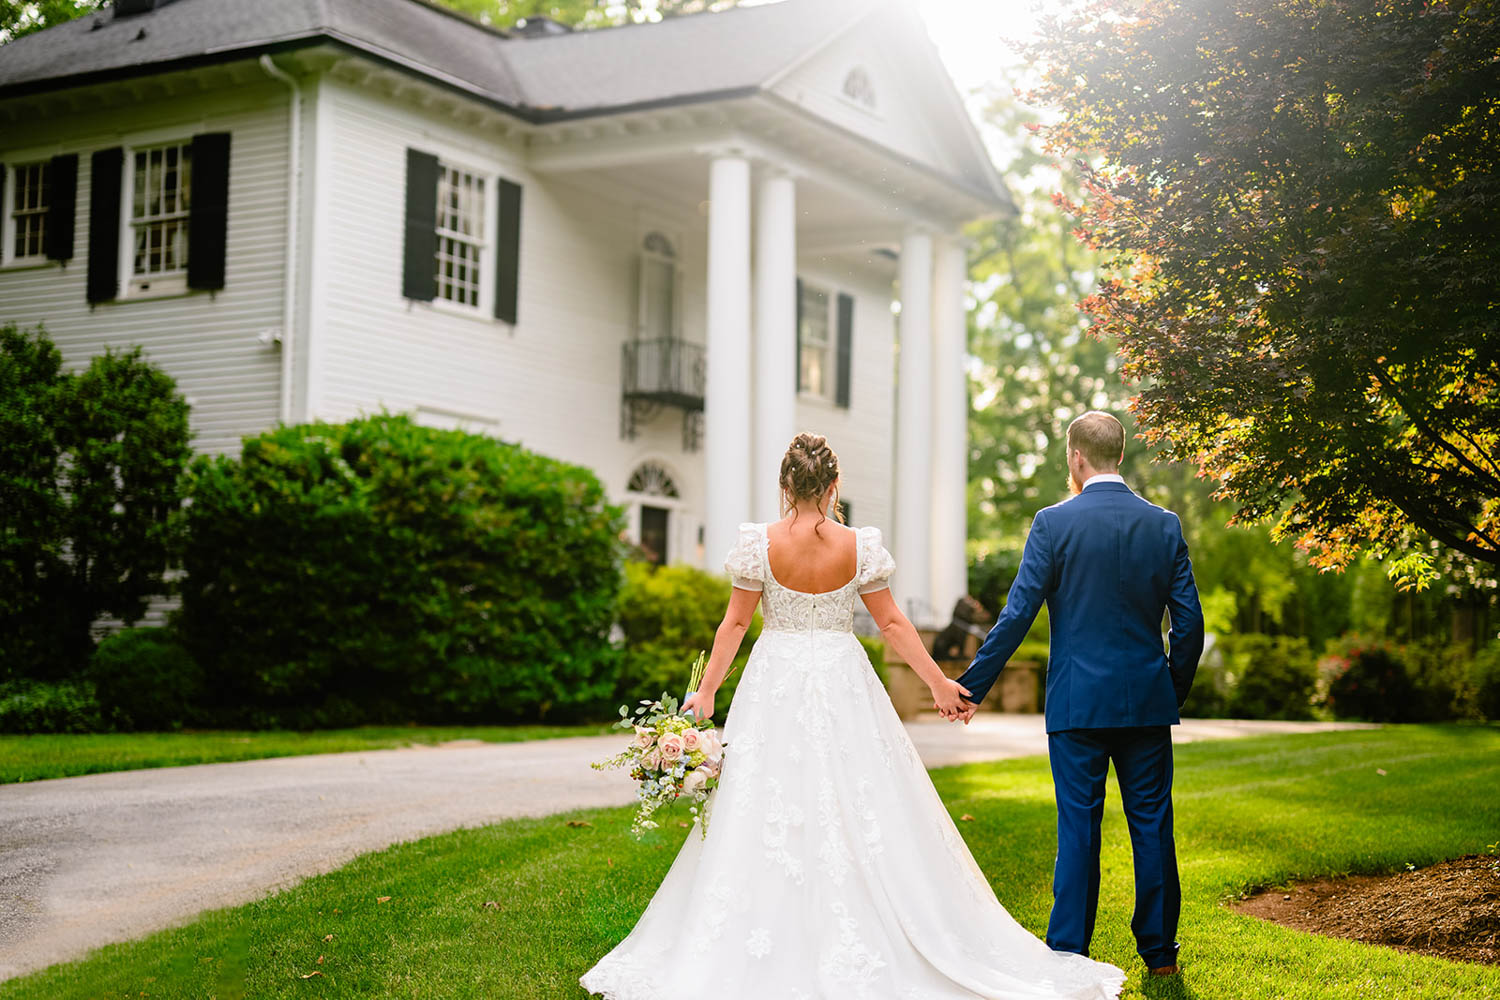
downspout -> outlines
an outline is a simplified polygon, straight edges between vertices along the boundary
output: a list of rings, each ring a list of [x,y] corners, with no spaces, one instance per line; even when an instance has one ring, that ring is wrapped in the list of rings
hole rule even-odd
[[[292,410],[296,306],[298,227],[300,214],[298,210],[301,178],[300,137],[301,88],[295,78],[275,66],[269,54],[262,54],[259,59],[260,66],[271,77],[287,85],[290,90],[287,217],[287,244],[285,254],[284,312],[280,340],[282,356],[282,368],[280,400],[280,419],[283,424],[292,423]]]

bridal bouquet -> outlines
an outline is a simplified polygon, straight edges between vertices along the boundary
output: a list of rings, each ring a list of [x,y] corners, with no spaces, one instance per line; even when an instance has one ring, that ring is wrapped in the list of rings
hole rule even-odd
[[[635,739],[622,753],[591,765],[595,769],[629,766],[631,777],[640,783],[638,808],[631,831],[638,838],[659,825],[651,818],[657,810],[685,796],[693,802],[690,808],[702,834],[706,836],[707,810],[699,810],[718,783],[725,748],[711,722],[679,713],[679,700],[664,692],[658,700],[642,700],[632,714],[627,706],[622,706],[615,727],[634,731]],[[689,690],[695,692],[702,679],[706,658],[701,651],[692,668]]]

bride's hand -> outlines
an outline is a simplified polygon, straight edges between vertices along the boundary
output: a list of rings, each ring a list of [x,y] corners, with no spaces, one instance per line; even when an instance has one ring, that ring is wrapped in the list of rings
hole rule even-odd
[[[956,681],[945,677],[931,689],[935,705],[940,713],[946,718],[951,719],[963,712],[968,707],[963,698],[971,693]]]
[[[687,715],[691,711],[700,719],[707,719],[711,717],[714,711],[714,694],[710,692],[694,692],[682,703],[681,714]]]

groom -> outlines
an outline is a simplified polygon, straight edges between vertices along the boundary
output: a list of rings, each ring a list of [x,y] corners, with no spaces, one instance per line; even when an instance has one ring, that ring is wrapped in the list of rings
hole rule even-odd
[[[1067,458],[1073,497],[1036,514],[1005,609],[958,683],[970,692],[970,706],[952,717],[967,722],[1027,633],[1044,600],[1049,608],[1051,637],[1044,713],[1058,814],[1058,846],[1053,883],[1054,903],[1045,940],[1054,949],[1087,955],[1095,921],[1100,881],[1100,829],[1109,763],[1113,760],[1134,851],[1135,905],[1131,926],[1149,972],[1167,976],[1178,972],[1176,931],[1181,904],[1173,835],[1171,725],[1180,723],[1179,709],[1188,694],[1204,642],[1203,617],[1179,517],[1135,495],[1116,472],[1124,452],[1124,430],[1117,418],[1097,410],[1076,418],[1067,431]],[[1164,651],[1161,632],[1164,611],[1170,614],[1169,651]]]

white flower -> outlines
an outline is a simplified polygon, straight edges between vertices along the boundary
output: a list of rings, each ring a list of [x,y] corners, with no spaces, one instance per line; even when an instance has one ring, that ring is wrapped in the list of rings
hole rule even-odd
[[[682,789],[684,794],[695,793],[704,789],[710,776],[701,768],[688,772],[683,782]]]
[[[746,942],[746,952],[757,959],[763,958],[771,952],[773,944],[769,930],[763,927],[759,927],[752,930]]]
[[[717,730],[709,729],[700,732],[701,749],[709,761],[717,762],[722,759],[724,750]]]

